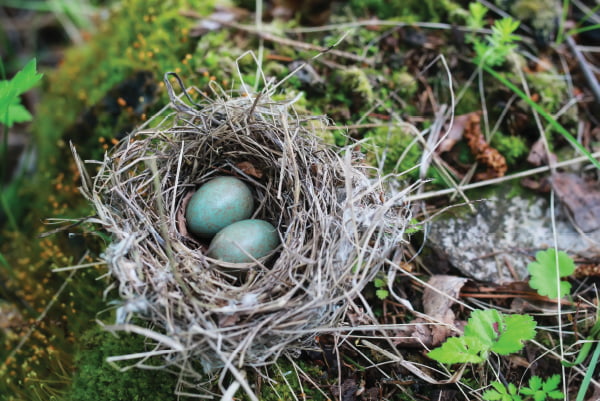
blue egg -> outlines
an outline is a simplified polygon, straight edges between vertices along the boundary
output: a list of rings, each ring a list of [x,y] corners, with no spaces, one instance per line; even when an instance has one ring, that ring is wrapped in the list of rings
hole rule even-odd
[[[251,262],[255,259],[263,257],[276,248],[279,243],[279,237],[275,228],[269,223],[263,220],[255,219],[249,219],[236,222],[226,227],[218,233],[216,235],[211,242],[208,251],[208,256],[227,262],[234,263],[242,263]]]
[[[252,194],[249,188],[243,181],[231,176],[221,176],[208,181],[199,188],[190,199],[186,209],[186,220],[188,229],[197,236],[204,238],[210,238],[225,227],[235,222],[250,218],[254,210],[254,202]]]

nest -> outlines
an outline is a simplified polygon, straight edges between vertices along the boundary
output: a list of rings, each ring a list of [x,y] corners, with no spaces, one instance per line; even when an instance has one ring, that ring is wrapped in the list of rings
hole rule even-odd
[[[361,154],[350,148],[340,149],[326,144],[314,132],[314,120],[326,121],[320,117],[300,117],[289,103],[273,102],[266,93],[236,97],[221,94],[192,105],[173,95],[173,90],[165,79],[171,96],[170,108],[154,117],[154,128],[142,128],[120,141],[99,164],[98,174],[92,179],[84,177],[82,191],[93,204],[97,214],[95,220],[111,233],[112,241],[103,255],[123,303],[117,312],[118,328],[143,334],[154,340],[156,353],[163,355],[168,363],[190,372],[201,363],[205,371],[221,368],[236,369],[242,366],[261,366],[272,362],[284,351],[299,350],[312,341],[314,334],[340,325],[348,306],[386,263],[402,241],[408,207],[403,205],[405,194],[385,195],[381,180],[374,170],[361,162]],[[187,232],[183,212],[186,200],[202,183],[221,174],[239,177],[252,188],[257,207],[253,217],[268,221],[277,228],[281,243],[275,251],[254,263],[234,264],[212,259],[206,255],[206,244]],[[149,321],[142,326],[132,324],[132,317]]]

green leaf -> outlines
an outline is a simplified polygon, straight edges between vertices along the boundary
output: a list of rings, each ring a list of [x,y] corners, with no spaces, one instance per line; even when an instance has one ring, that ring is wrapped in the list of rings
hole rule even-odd
[[[24,122],[31,121],[33,117],[25,107],[20,104],[15,105],[8,105],[8,114],[5,114],[5,116],[0,117],[0,122],[6,125],[11,126],[15,123],[20,123]]]
[[[486,358],[482,357],[480,353],[485,352],[486,347],[480,342],[478,338],[472,337],[452,337],[439,347],[434,349],[428,353],[429,357],[441,363],[447,364],[462,363],[479,363],[484,362]]]
[[[380,288],[385,286],[386,284],[385,280],[379,278],[375,278],[373,282],[373,283],[376,288]]]
[[[23,69],[16,73],[14,77],[9,81],[12,88],[16,93],[17,96],[27,91],[35,86],[42,77],[44,75],[36,72],[36,59],[34,58],[27,63],[23,68]]]
[[[530,378],[529,383],[529,387],[533,390],[537,390],[542,388],[542,379],[538,376],[534,376]]]
[[[431,358],[443,363],[479,363],[485,361],[489,350],[504,355],[516,352],[523,348],[523,341],[534,339],[536,333],[535,329],[536,323],[530,315],[510,315],[506,316],[494,309],[486,310],[477,310],[472,313],[464,330],[464,336],[450,339],[440,347],[433,350],[428,354]]]
[[[518,391],[515,385],[510,382],[507,389],[501,382],[495,381],[490,384],[495,390],[486,390],[481,397],[486,400],[494,401],[492,400],[509,401],[522,401],[522,398],[518,395]]]
[[[536,334],[536,323],[530,315],[516,315],[516,314],[503,317],[503,321],[498,327],[499,335],[496,343],[492,345],[491,350],[492,351],[502,355],[507,355],[518,351],[523,348],[523,342],[534,338]]]
[[[562,392],[557,390],[559,384],[561,379],[560,375],[556,374],[548,378],[544,381],[538,376],[532,376],[529,381],[529,387],[525,387],[520,389],[521,394],[532,397],[534,401],[544,401],[549,398],[556,399],[561,399],[565,397]]]
[[[498,392],[494,390],[486,390],[482,395],[482,399],[487,401],[491,401],[502,400],[503,395]]]
[[[557,256],[555,249],[551,248],[544,251],[540,251],[536,253],[536,261],[529,264],[527,268],[531,276],[529,284],[531,288],[536,289],[539,294],[554,299],[561,298],[570,293],[571,284],[565,281],[559,283],[560,288],[557,293],[557,284],[561,277],[565,277],[571,275],[575,269],[574,261],[564,251],[559,251]]]
[[[376,295],[379,299],[383,300],[387,298],[389,296],[389,292],[387,290],[383,289],[380,289],[376,290]]]
[[[29,121],[33,118],[31,115],[20,103],[19,96],[23,93],[32,88],[41,78],[43,74],[36,73],[36,60],[33,59],[9,81],[0,81],[0,123],[11,126],[15,123]]]
[[[552,376],[546,379],[547,380],[543,383],[542,387],[544,391],[549,392],[557,389],[560,383],[561,379],[560,375],[556,374]]]
[[[471,336],[477,338],[489,349],[495,342],[498,336],[497,328],[502,322],[499,312],[494,309],[488,309],[484,310],[477,310],[473,311],[464,330],[464,336]]]

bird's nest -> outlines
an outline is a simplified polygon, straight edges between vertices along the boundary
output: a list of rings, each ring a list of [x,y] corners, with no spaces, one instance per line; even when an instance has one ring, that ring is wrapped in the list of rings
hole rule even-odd
[[[267,93],[235,97],[221,94],[194,104],[175,94],[165,79],[171,98],[169,108],[153,118],[153,122],[120,141],[99,164],[98,173],[92,178],[87,177],[81,161],[77,159],[83,178],[82,191],[95,207],[97,223],[110,233],[112,241],[103,255],[123,303],[118,310],[116,328],[145,335],[155,344],[154,355],[164,355],[166,364],[179,367],[186,373],[194,372],[200,362],[205,371],[223,367],[235,373],[242,366],[261,366],[274,361],[283,351],[300,350],[318,332],[341,324],[348,305],[374,277],[401,243],[407,219],[403,193],[387,194],[377,171],[363,164],[355,146],[342,149],[324,143],[314,131],[312,122],[323,118],[299,116],[290,103],[274,102]],[[184,208],[189,195],[207,180],[220,175],[237,176],[251,187],[257,207],[253,217],[268,221],[277,228],[281,243],[275,251],[255,263],[239,264],[226,263],[207,257],[206,243],[186,231]]]

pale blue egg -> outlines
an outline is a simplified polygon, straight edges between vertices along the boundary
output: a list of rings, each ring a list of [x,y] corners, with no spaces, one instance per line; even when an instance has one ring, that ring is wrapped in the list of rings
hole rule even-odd
[[[221,176],[208,181],[199,188],[190,199],[186,209],[186,220],[188,229],[193,233],[202,238],[210,238],[225,227],[235,222],[250,218],[254,210],[254,202],[252,194],[249,188],[243,181],[231,176]]]
[[[269,223],[263,220],[255,219],[249,219],[236,222],[226,227],[215,235],[209,246],[208,255],[213,258],[232,263],[245,263],[263,257],[276,248],[279,243],[279,237],[275,228]]]

